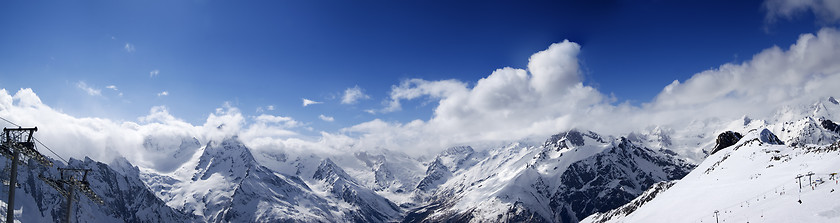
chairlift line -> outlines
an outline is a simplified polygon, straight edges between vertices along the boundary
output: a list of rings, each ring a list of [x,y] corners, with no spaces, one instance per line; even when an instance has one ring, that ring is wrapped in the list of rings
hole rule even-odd
[[[10,171],[9,188],[7,206],[6,222],[10,223],[14,222],[14,197],[17,180],[18,164],[26,165],[25,161],[32,160],[46,167],[53,167],[53,161],[39,152],[36,148],[36,143],[42,146],[66,163],[70,163],[42,142],[33,136],[34,132],[38,130],[38,127],[24,128],[0,116],[2,120],[18,127],[16,128],[4,128],[2,137],[0,135],[0,155],[4,156],[10,159],[9,165],[11,166]],[[95,203],[102,205],[105,202],[90,188],[90,184],[86,178],[91,169],[67,168],[58,168],[62,176],[61,179],[51,179],[46,177],[42,174],[38,175],[40,179],[63,195],[67,197],[67,210],[65,221],[70,222],[72,201],[77,199],[75,193],[76,189]],[[73,172],[69,174],[65,175],[66,171]],[[80,177],[76,176],[81,173]]]

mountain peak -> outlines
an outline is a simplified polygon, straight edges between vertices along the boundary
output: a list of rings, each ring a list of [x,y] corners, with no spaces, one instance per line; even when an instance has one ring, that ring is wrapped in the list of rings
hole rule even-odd
[[[433,189],[447,180],[452,177],[452,173],[446,165],[444,165],[440,158],[436,158],[428,167],[426,171],[426,177],[424,177],[416,187],[418,189],[425,192]]]
[[[593,140],[597,142],[603,143],[605,142],[600,135],[594,132],[590,131],[583,132],[577,129],[571,129],[571,130],[553,135],[544,143],[544,147],[552,148],[556,148],[557,150],[566,149],[573,147],[578,147],[586,145],[587,139]]]
[[[330,159],[326,157],[320,164],[313,176],[314,179],[332,182],[341,179],[349,181],[353,181],[352,177],[351,177],[340,167],[336,164]]]
[[[200,176],[204,181],[214,173],[218,173],[238,179],[245,176],[246,172],[257,164],[251,152],[236,136],[230,138],[226,138],[218,143],[211,141],[207,143],[201,156],[198,163],[195,168],[197,171],[193,177],[194,180]]]
[[[441,154],[445,156],[450,155],[468,154],[474,152],[473,148],[470,146],[456,146],[448,148]]]
[[[784,145],[784,142],[783,142],[773,133],[769,130],[765,128],[761,131],[759,136],[759,140],[765,143],[767,143],[777,145]]]

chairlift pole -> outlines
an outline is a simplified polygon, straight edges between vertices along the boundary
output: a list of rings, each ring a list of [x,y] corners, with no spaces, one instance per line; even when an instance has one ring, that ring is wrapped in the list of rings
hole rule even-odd
[[[52,166],[51,162],[45,159],[43,155],[36,151],[32,142],[34,132],[38,130],[37,127],[27,128],[17,127],[19,128],[3,128],[4,134],[3,141],[0,145],[0,153],[5,156],[11,159],[10,179],[9,180],[9,190],[7,204],[7,208],[6,223],[14,223],[14,214],[15,192],[17,184],[17,176],[18,166],[22,161],[22,156],[26,156],[27,160],[34,158],[46,166]]]
[[[801,181],[801,177],[802,179],[803,175],[796,175],[798,176],[794,178],[797,178],[799,185],[799,186],[800,192],[802,187]]]
[[[7,208],[6,223],[14,223],[14,213],[15,193],[17,177],[17,172],[20,153],[18,149],[14,149],[12,161],[11,166],[11,171],[10,176],[8,197]]]
[[[67,201],[66,205],[65,222],[70,222],[72,217],[72,204],[75,198],[75,190],[77,190],[94,202],[101,205],[105,202],[90,188],[89,183],[86,179],[88,173],[92,169],[70,168],[58,168],[60,175],[60,179],[52,179],[42,175],[38,177],[58,191],[62,195],[66,196]],[[77,177],[81,174],[81,178]]]
[[[68,192],[67,199],[66,208],[67,208],[66,212],[65,221],[66,223],[70,223],[71,222],[72,212],[72,206],[74,195],[74,189],[70,189]]]

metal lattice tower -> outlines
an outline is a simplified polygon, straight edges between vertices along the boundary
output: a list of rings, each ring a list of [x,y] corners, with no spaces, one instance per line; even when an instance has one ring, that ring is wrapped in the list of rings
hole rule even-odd
[[[14,207],[15,191],[17,183],[17,168],[18,164],[23,164],[27,159],[36,161],[42,165],[50,167],[54,164],[50,160],[35,149],[35,145],[33,142],[33,133],[37,131],[37,127],[27,128],[17,127],[19,128],[4,128],[3,133],[2,140],[0,140],[0,154],[10,159],[11,170],[9,184],[9,197],[7,203],[7,208],[6,223],[14,223]]]
[[[67,201],[65,221],[69,223],[72,215],[72,204],[74,199],[77,200],[75,193],[76,189],[81,192],[91,200],[96,203],[101,205],[105,203],[90,187],[89,183],[86,179],[88,173],[92,169],[64,168],[58,168],[61,176],[60,179],[52,179],[39,175],[39,178],[57,190],[61,194],[65,196]]]

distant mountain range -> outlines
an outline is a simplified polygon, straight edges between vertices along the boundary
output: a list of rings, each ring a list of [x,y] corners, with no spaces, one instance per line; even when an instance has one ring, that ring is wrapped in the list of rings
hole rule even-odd
[[[220,141],[200,142],[194,138],[178,140],[144,139],[144,145],[183,163],[166,173],[136,167],[123,158],[107,164],[91,160],[70,160],[66,167],[93,169],[88,178],[91,188],[104,199],[105,205],[96,204],[83,196],[79,197],[73,211],[73,222],[550,222],[711,222],[715,217],[734,221],[779,222],[832,222],[840,220],[836,177],[829,174],[840,172],[840,126],[835,122],[840,106],[834,98],[827,98],[809,106],[785,108],[770,120],[754,120],[747,117],[733,121],[723,129],[698,128],[672,129],[658,126],[620,136],[603,135],[583,129],[574,129],[553,135],[540,144],[514,143],[494,148],[477,150],[469,146],[451,147],[432,157],[415,157],[393,150],[379,149],[330,155],[261,150],[255,153],[235,136]],[[39,173],[55,177],[59,172],[30,163],[18,170],[20,188],[15,200],[21,208],[16,219],[25,222],[53,222],[63,220],[64,197],[37,177]],[[796,177],[813,173],[800,191]],[[8,166],[8,160],[0,158],[0,165]],[[1,189],[0,197],[6,198],[7,189]]]

